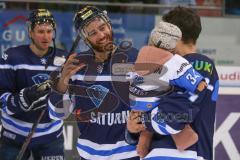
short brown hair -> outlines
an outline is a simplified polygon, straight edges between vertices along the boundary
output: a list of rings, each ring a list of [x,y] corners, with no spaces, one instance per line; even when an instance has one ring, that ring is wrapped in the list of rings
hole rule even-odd
[[[175,25],[179,27],[182,32],[182,41],[187,44],[188,43],[192,43],[196,44],[196,42],[202,29],[200,17],[191,9],[189,8],[183,7],[177,6],[179,7],[176,7],[172,10],[166,14],[162,17],[163,21],[174,24]]]

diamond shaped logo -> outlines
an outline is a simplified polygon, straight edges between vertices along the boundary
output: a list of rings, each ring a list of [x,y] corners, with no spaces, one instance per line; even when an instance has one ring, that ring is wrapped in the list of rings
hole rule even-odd
[[[86,89],[88,95],[97,108],[99,108],[99,107],[103,101],[105,97],[109,91],[110,90],[106,88],[101,85],[92,85],[92,86]]]

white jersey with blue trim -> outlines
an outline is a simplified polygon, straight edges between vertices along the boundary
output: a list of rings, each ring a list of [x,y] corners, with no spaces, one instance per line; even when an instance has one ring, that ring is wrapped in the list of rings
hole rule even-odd
[[[199,84],[203,81],[205,81],[204,77],[196,71],[190,63],[184,58],[176,54],[169,59],[166,63],[164,63],[160,73],[158,73],[159,71],[143,76],[139,76],[136,72],[135,79],[131,85],[130,90],[130,105],[133,110],[145,111],[149,111],[158,106],[162,96],[166,95],[169,91],[169,86],[182,88],[184,90],[191,93],[193,95],[192,98],[194,101],[197,96],[197,93],[200,92],[198,89]],[[146,96],[137,96],[141,92],[145,92]],[[152,95],[150,92],[156,92],[156,94]],[[152,96],[149,96],[149,92],[150,93]]]
[[[163,66],[167,68],[167,72],[162,76],[158,79],[161,80],[166,81],[170,83],[172,85],[183,88],[190,92],[195,93],[197,89],[197,87],[202,80],[204,80],[204,77],[196,71],[188,61],[184,58],[179,55],[175,54],[171,59],[166,62]]]
[[[21,89],[32,86],[32,85],[41,83],[48,80],[50,73],[55,70],[59,67],[60,63],[64,63],[67,52],[56,48],[55,57],[53,60],[54,53],[52,48],[50,48],[50,52],[46,55],[40,58],[34,54],[31,50],[29,45],[24,45],[8,49],[2,56],[2,58],[0,61],[0,96],[3,103],[2,108],[2,115],[1,119],[2,125],[2,129],[1,136],[9,139],[21,144],[29,133],[33,124],[39,116],[42,110],[34,111],[24,112],[19,105],[20,104],[14,102],[14,96],[12,95],[18,94]],[[62,134],[62,128],[63,122],[60,120],[51,120],[46,112],[36,129],[30,144],[30,146],[34,146],[36,144],[47,143],[50,139],[55,139]],[[6,103],[11,96],[11,103]],[[48,62],[48,67],[45,66]]]
[[[76,113],[79,109],[81,114],[98,108],[104,112],[97,113],[92,112],[91,117],[89,122],[77,122],[81,133],[78,139],[77,148],[79,155],[85,159],[113,160],[126,159],[139,159],[136,150],[136,146],[127,144],[124,137],[125,130],[127,119],[130,110],[128,93],[129,89],[129,82],[125,81],[126,82],[120,81],[117,77],[116,80],[112,74],[112,65],[116,63],[122,63],[135,62],[138,51],[133,48],[122,50],[118,48],[107,61],[101,63],[95,62],[95,57],[91,51],[84,52],[79,54],[79,60],[87,62],[87,66],[84,70],[80,71],[75,75],[71,77],[73,88],[78,92],[71,96],[71,104],[67,107],[56,107],[59,101],[70,99],[68,94],[63,95],[53,92],[50,94],[48,103],[49,105],[49,114],[52,119],[63,119],[72,113]]]

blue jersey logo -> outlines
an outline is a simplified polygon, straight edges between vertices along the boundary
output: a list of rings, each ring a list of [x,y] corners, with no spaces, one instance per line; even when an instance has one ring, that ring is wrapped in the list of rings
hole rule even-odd
[[[39,84],[44,82],[49,79],[49,75],[47,74],[38,74],[34,76],[33,75],[32,80],[33,80],[35,84]]]
[[[88,95],[97,108],[99,108],[99,107],[103,101],[105,97],[109,91],[110,90],[106,88],[101,85],[93,85],[90,87],[86,89],[88,90],[86,90]]]

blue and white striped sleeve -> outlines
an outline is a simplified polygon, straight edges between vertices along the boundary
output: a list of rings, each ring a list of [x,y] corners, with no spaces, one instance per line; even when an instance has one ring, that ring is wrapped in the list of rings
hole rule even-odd
[[[11,56],[8,56],[8,59],[5,59],[1,58],[0,61],[0,100],[2,105],[1,107],[3,112],[4,112],[9,115],[12,115],[22,111],[17,99],[18,94],[16,91],[16,72],[14,68],[14,65],[11,64]]]
[[[176,134],[180,132],[181,132],[185,125],[186,124],[188,124],[192,122],[199,111],[199,107],[195,106],[188,98],[190,96],[188,92],[180,93],[174,92],[169,95],[163,97],[159,102],[159,106],[155,108],[151,111],[150,112],[146,112],[142,118],[142,122],[144,123],[146,127],[149,131],[157,133],[161,135],[167,135]]]
[[[183,128],[182,125],[177,125],[169,124],[165,119],[164,115],[158,107],[156,107],[150,112],[149,117],[150,121],[143,121],[147,129],[152,132],[155,132],[161,135],[168,135],[180,133]]]
[[[48,101],[48,105],[49,117],[52,119],[56,120],[65,119],[73,112],[74,106],[72,99],[71,99],[69,94],[63,94],[53,91],[52,91],[49,96]]]

